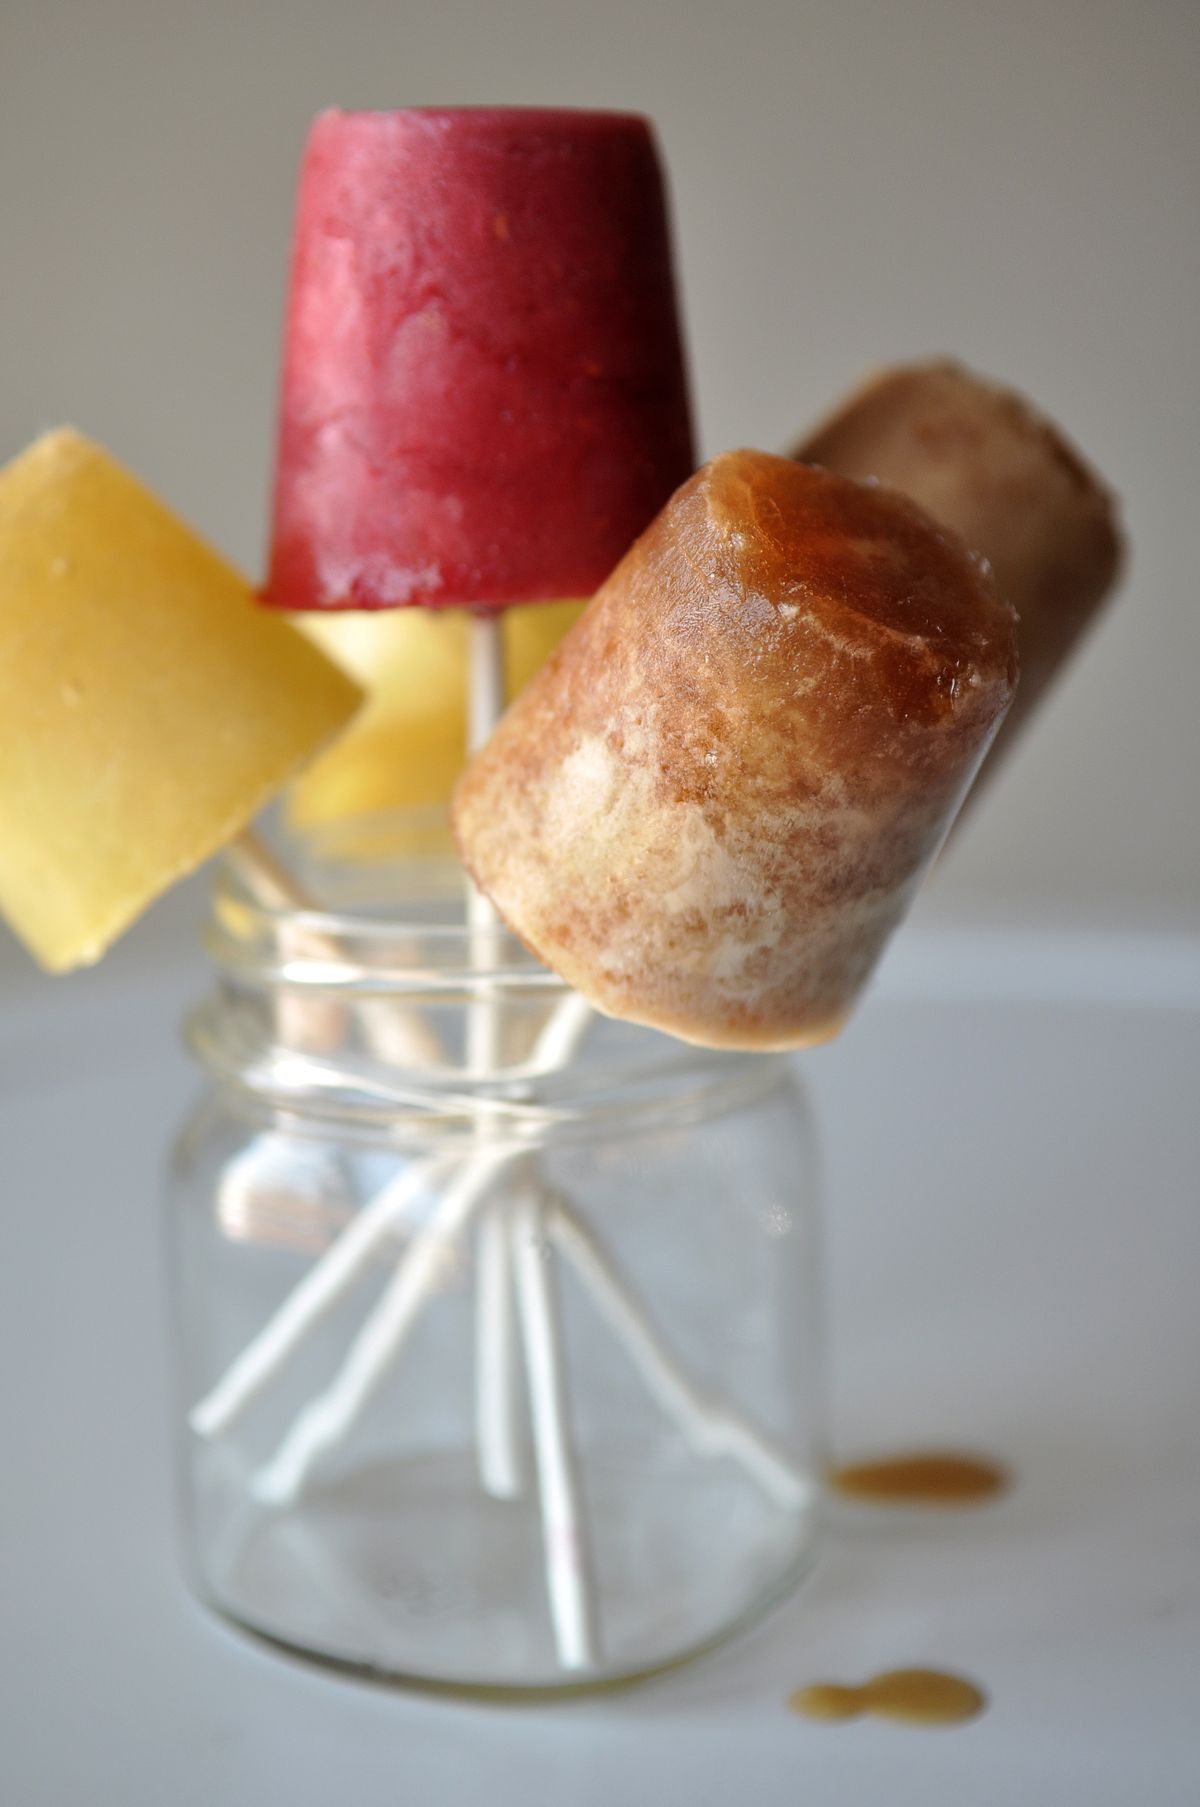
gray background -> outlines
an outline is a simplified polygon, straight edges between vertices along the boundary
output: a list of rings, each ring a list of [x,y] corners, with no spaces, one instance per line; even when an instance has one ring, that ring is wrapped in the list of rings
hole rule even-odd
[[[1200,8],[1191,0],[1016,0],[991,8],[945,0],[592,1],[480,0],[166,4],[159,0],[5,0],[0,10],[0,456],[46,425],[70,419],[111,445],[254,577],[261,571],[279,329],[294,177],[306,121],[320,107],[452,101],[551,102],[641,108],[657,118],[673,182],[684,298],[705,452],[742,442],[782,448],[873,364],[946,350],[1021,386],[1061,419],[1124,496],[1135,549],[1126,591],[938,874],[927,907],[955,916],[1190,925],[1200,919],[1200,852],[1195,835],[1200,637],[1193,554],[1200,416],[1199,128]]]

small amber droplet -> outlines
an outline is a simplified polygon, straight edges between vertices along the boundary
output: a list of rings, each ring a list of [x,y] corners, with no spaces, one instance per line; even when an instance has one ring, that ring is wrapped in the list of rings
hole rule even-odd
[[[934,1670],[915,1668],[897,1670],[879,1675],[866,1684],[861,1691],[866,1709],[875,1715],[912,1724],[939,1725],[963,1722],[977,1715],[986,1704],[986,1698],[980,1689],[965,1678]]]
[[[829,1475],[831,1488],[845,1496],[875,1503],[907,1506],[954,1507],[977,1504],[1002,1494],[1010,1484],[1010,1474],[1001,1464],[981,1456],[943,1452],[916,1451],[868,1463],[845,1465]]]
[[[796,1690],[787,1698],[791,1711],[814,1720],[832,1722],[851,1720],[867,1714],[915,1726],[942,1726],[965,1722],[980,1713],[986,1705],[986,1695],[968,1679],[941,1671],[912,1667],[883,1673],[858,1687],[832,1683],[811,1684]]]
[[[865,1708],[863,1693],[859,1688],[830,1683],[818,1683],[798,1689],[789,1696],[788,1705],[795,1712],[809,1718],[826,1721],[848,1720],[860,1716]]]

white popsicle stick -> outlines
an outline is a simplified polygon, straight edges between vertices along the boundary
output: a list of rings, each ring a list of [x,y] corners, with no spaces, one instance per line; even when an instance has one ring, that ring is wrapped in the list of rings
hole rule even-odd
[[[503,644],[499,614],[470,616],[467,712],[467,752],[473,755],[488,741],[504,709]],[[485,1000],[471,1005],[467,1027],[470,1066],[473,1076],[488,1076],[497,1068],[499,1019],[494,1001]],[[471,937],[471,962],[476,968],[494,966],[501,933],[499,919],[490,901],[467,879],[467,914]]]
[[[515,1300],[510,1262],[508,1210],[504,1202],[494,1203],[482,1214],[477,1233],[476,1261],[475,1376],[475,1434],[480,1481],[487,1493],[500,1500],[520,1497],[523,1480],[520,1452],[521,1409],[516,1358]]]
[[[439,1162],[411,1168],[377,1195],[318,1260],[205,1399],[193,1407],[189,1422],[197,1433],[212,1436],[227,1428],[286,1364],[290,1356],[372,1258],[377,1248],[389,1236],[401,1206],[395,1203],[393,1189],[412,1181],[416,1195],[418,1171],[429,1181],[432,1165],[444,1172]],[[532,1064],[539,1071],[566,1064],[592,1021],[592,1012],[574,993],[557,1005],[535,1045]],[[467,1170],[478,1157],[466,1156]]]
[[[309,1271],[262,1330],[237,1357],[215,1387],[188,1414],[193,1431],[209,1437],[222,1433],[237,1419],[285,1365],[298,1345],[330,1312],[364,1270],[411,1203],[438,1181],[448,1162],[435,1160],[413,1164],[379,1193],[350,1224]]]
[[[558,1071],[567,1065],[576,1053],[587,1031],[596,1018],[593,1008],[581,994],[572,991],[556,1005],[536,1040],[532,1060],[532,1070],[538,1074]]]
[[[741,1465],[771,1500],[792,1511],[808,1504],[815,1498],[815,1486],[760,1432],[716,1397],[701,1390],[688,1375],[653,1326],[609,1253],[560,1197],[547,1206],[546,1221],[551,1238],[571,1264],[601,1312],[638,1367],[650,1393],[677,1423],[694,1451],[702,1456],[727,1456]]]
[[[595,1666],[599,1658],[596,1592],[589,1537],[571,1431],[556,1282],[546,1230],[545,1210],[538,1194],[530,1189],[510,1213],[513,1262],[529,1392],[530,1410],[541,1511],[546,1579],[557,1653],[565,1670],[584,1670]]]
[[[320,1455],[344,1439],[406,1341],[428,1296],[438,1285],[443,1262],[502,1167],[521,1151],[498,1146],[477,1155],[447,1187],[429,1224],[410,1245],[380,1301],[362,1327],[333,1383],[302,1409],[270,1463],[258,1472],[250,1487],[261,1503],[282,1507],[296,1500]]]
[[[475,1418],[477,1457],[481,1484],[491,1496],[502,1499],[518,1498],[522,1490],[518,1372],[506,1210],[500,1203],[485,1213],[478,1228],[475,1337]],[[472,754],[490,738],[504,707],[503,650],[499,614],[471,616],[469,627],[467,748]],[[500,1012],[496,1000],[481,994],[470,1005],[467,1026],[467,1066],[472,1078],[491,1078],[499,1063]],[[467,880],[467,906],[472,967],[486,969],[496,963],[501,927],[491,903]],[[479,1139],[485,1146],[490,1130],[485,1112],[479,1118]]]

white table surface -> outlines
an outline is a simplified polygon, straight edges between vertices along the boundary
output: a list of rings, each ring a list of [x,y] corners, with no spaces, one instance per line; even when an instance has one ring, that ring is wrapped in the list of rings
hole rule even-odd
[[[0,1801],[7,1807],[423,1806],[443,1802],[679,1807],[867,1805],[1195,1807],[1200,1791],[1200,939],[914,932],[902,942],[863,1013],[839,1043],[806,1061],[823,1123],[827,1156],[837,1432],[843,1456],[932,1443],[980,1448],[1012,1463],[1018,1484],[999,1504],[953,1517],[877,1515],[833,1524],[814,1577],[761,1629],[686,1671],[606,1701],[524,1709],[465,1706],[356,1685],[272,1655],[213,1620],[186,1594],[175,1565],[157,1171],[163,1147],[196,1082],[173,1033],[183,1003],[204,981],[185,934],[195,895],[92,973],[55,985],[6,962],[0,1032],[0,1165],[4,1234],[0,1300],[4,1473],[0,1510]],[[814,1726],[787,1713],[784,1697],[798,1684],[924,1662],[966,1672],[989,1691],[989,1711],[969,1725],[934,1732],[871,1722]]]

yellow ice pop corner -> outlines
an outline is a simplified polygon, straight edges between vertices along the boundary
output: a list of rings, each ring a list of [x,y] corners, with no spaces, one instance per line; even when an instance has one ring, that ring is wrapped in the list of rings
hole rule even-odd
[[[0,472],[0,910],[43,966],[57,973],[95,960],[156,896],[234,836],[268,799],[350,719],[361,699],[356,683],[289,624],[256,604],[246,582],[103,450],[71,428],[44,435]]]

